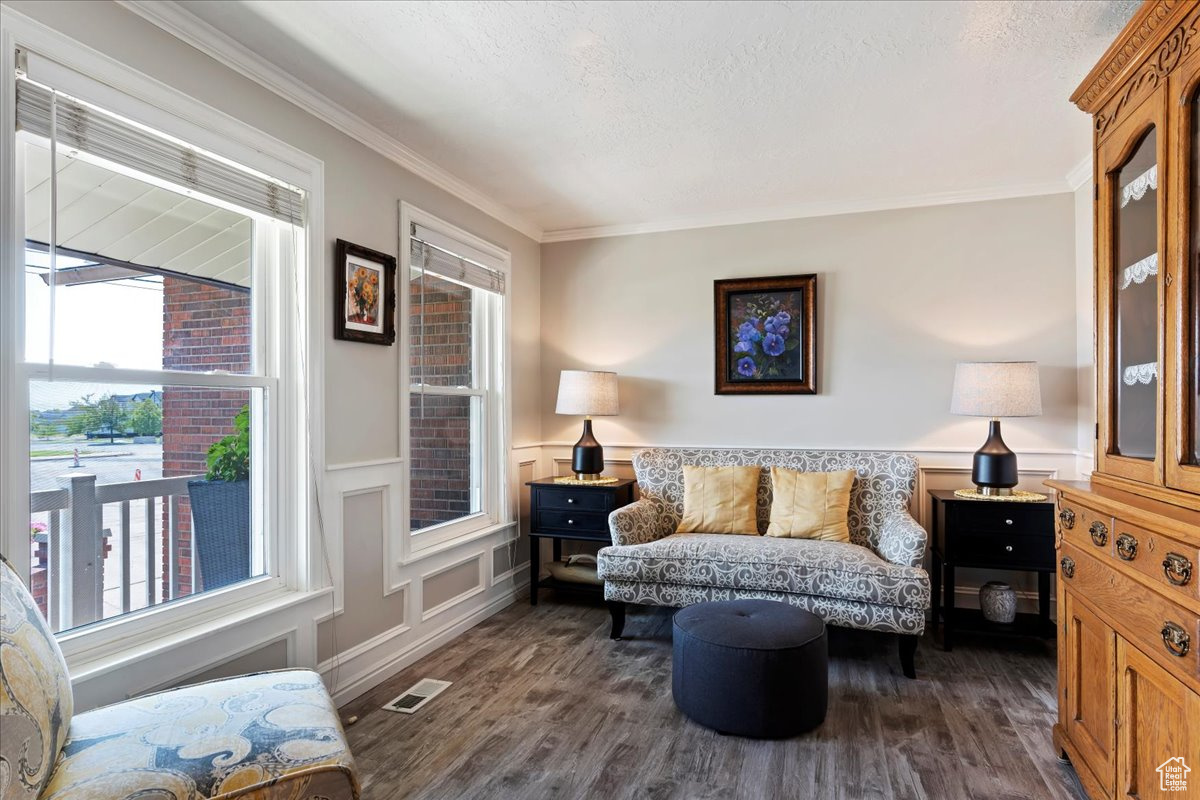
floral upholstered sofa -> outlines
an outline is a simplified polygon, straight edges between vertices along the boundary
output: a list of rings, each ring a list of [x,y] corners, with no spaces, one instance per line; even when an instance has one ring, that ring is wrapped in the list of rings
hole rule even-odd
[[[775,599],[805,608],[833,625],[900,634],[901,665],[906,676],[915,677],[913,658],[930,603],[930,580],[922,565],[928,534],[908,513],[917,475],[917,459],[902,453],[773,449],[645,449],[634,454],[634,466],[642,498],[611,513],[609,520],[613,544],[598,551],[598,570],[613,619],[612,638],[622,637],[626,603],[681,607],[704,601],[743,598]],[[683,466],[762,465],[757,495],[757,522],[760,535],[766,530],[772,500],[771,465],[807,472],[856,470],[847,518],[851,542],[697,533],[675,533],[684,511]]]
[[[285,670],[214,681],[145,696],[74,715],[70,678],[57,642],[15,571],[0,557],[0,800],[225,800],[351,800],[360,796],[353,761],[333,705],[317,673],[306,670]]]

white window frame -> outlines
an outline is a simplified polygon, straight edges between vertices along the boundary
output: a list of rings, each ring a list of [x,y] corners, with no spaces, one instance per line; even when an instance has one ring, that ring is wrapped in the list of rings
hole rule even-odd
[[[397,281],[400,373],[400,447],[402,470],[403,518],[393,528],[400,541],[394,543],[393,551],[399,555],[391,570],[427,556],[506,528],[514,522],[508,488],[508,456],[511,430],[510,363],[511,255],[508,251],[404,201],[400,204],[399,273]],[[506,293],[492,296],[484,307],[472,306],[474,364],[484,364],[483,389],[425,387],[428,394],[481,396],[481,412],[484,424],[480,512],[417,531],[411,531],[411,478],[410,399],[414,388],[410,367],[411,342],[410,329],[411,305],[408,295],[411,271],[411,232],[413,223],[436,233],[448,250],[467,256],[478,253],[505,275]]]
[[[32,372],[24,363],[23,265],[24,261],[24,192],[15,121],[15,76],[18,49],[34,52],[86,81],[86,91],[67,84],[55,87],[241,165],[278,178],[306,192],[304,239],[297,259],[286,259],[272,285],[292,291],[258,292],[265,301],[255,312],[273,321],[274,332],[288,331],[273,348],[256,352],[272,382],[270,423],[278,446],[270,459],[274,465],[266,490],[276,499],[264,505],[268,518],[264,521],[271,575],[145,609],[63,633],[58,638],[72,671],[90,664],[110,663],[138,647],[170,635],[176,639],[253,609],[319,592],[329,585],[315,518],[317,487],[312,476],[324,474],[323,333],[327,316],[325,283],[323,279],[323,162],[13,10],[5,8],[0,34],[0,163],[9,179],[0,186],[0,241],[9,243],[0,250],[0,510],[0,545],[22,575],[30,572],[27,526],[29,517],[28,384]],[[120,380],[170,380],[171,372],[114,370]],[[340,590],[340,547],[331,547],[335,604]],[[72,368],[56,364],[55,379],[70,379]],[[99,381],[100,373],[89,367],[87,378]],[[223,376],[213,375],[210,383],[221,386]],[[193,373],[184,384],[196,383]]]

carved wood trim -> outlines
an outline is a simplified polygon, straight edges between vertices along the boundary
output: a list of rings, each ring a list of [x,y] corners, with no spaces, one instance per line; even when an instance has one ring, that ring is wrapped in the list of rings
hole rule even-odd
[[[1070,98],[1081,110],[1093,114],[1126,82],[1149,50],[1157,46],[1163,39],[1163,31],[1177,26],[1188,12],[1195,9],[1195,3],[1178,0],[1146,0]]]
[[[1200,35],[1200,8],[1193,8],[1192,13],[1178,25],[1165,30],[1162,39],[1153,52],[1149,53],[1119,91],[1094,115],[1094,126],[1097,134],[1101,139],[1126,112],[1136,107],[1161,86],[1165,85],[1166,79],[1197,46],[1197,40]]]

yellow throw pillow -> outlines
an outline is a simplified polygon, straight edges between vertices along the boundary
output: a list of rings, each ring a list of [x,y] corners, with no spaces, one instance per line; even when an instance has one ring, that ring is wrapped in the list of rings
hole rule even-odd
[[[677,529],[677,533],[758,534],[756,518],[756,499],[761,467],[755,466],[705,467],[684,465],[684,513]]]
[[[771,467],[773,498],[767,532],[768,536],[786,538],[802,538],[842,542],[849,542],[848,513],[851,489],[856,474],[854,470],[823,473],[806,473],[784,468]]]

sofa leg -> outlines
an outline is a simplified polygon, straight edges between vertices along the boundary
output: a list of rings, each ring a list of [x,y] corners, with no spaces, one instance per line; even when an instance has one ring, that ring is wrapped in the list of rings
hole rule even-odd
[[[621,640],[625,623],[625,603],[617,601],[606,601],[611,617],[612,622],[611,626],[610,639],[615,640]]]
[[[915,679],[916,675],[914,663],[914,656],[918,645],[919,637],[915,635],[899,634],[899,652],[903,674],[910,679]]]

